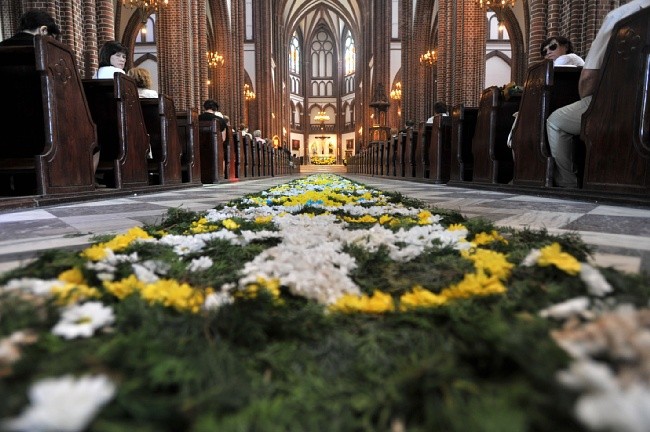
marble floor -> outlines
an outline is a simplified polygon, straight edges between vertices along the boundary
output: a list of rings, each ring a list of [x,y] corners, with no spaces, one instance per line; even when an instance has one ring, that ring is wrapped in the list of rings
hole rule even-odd
[[[611,266],[626,272],[650,272],[650,208],[638,206],[616,206],[587,202],[481,190],[425,183],[345,174],[348,178],[379,189],[395,191],[424,201],[436,207],[456,210],[468,217],[482,217],[492,221],[498,226],[519,228],[544,229],[551,233],[577,232],[588,245],[594,245],[593,261],[600,266]],[[121,233],[134,226],[159,221],[169,208],[182,208],[190,210],[205,210],[248,193],[254,193],[287,181],[295,177],[278,177],[202,186],[149,194],[136,194],[107,198],[99,196],[96,200],[39,207],[28,209],[4,209],[0,211],[0,273],[28,262],[40,252],[52,248],[67,248],[80,249],[91,243],[96,235]]]

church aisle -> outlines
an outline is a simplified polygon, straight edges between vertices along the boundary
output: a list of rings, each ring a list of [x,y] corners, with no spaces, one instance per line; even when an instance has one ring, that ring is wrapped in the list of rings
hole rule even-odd
[[[378,189],[400,192],[404,195],[424,201],[436,207],[455,210],[468,217],[482,217],[504,227],[544,229],[553,234],[576,232],[589,244],[595,247],[594,261],[597,265],[614,267],[622,271],[635,272],[650,270],[650,209],[625,207],[461,188],[417,182],[343,174],[348,178]],[[258,192],[296,177],[287,176],[211,185],[144,195],[136,195],[31,209],[21,209],[0,213],[0,272],[25,263],[41,251],[54,248],[81,248],[89,245],[95,235],[121,233],[132,227],[159,221],[170,207],[201,211],[248,193]]]

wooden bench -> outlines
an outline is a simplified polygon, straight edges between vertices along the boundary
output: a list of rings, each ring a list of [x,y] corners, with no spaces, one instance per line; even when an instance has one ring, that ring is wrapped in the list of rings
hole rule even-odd
[[[646,197],[650,194],[650,8],[646,8],[619,22],[615,27],[608,45],[597,86],[588,109],[582,117],[582,137],[586,146],[586,153],[583,184],[585,190],[627,195],[642,195]]]
[[[451,152],[451,116],[434,115],[433,123],[423,123],[421,127],[421,134],[424,164],[422,177],[430,180],[434,183],[448,183],[450,176]]]
[[[145,125],[136,85],[133,79],[122,73],[116,73],[114,79],[88,80],[83,80],[83,85],[93,119],[97,126],[97,132],[100,149],[100,160],[98,171],[104,174],[104,180],[109,185],[120,189],[145,187],[149,185],[147,156],[149,145],[149,138]]]
[[[516,96],[505,99],[500,88],[496,86],[491,86],[482,92],[477,116],[475,132],[472,141],[473,167],[472,181],[487,183],[507,183],[511,181],[513,176],[513,158],[511,149],[507,145],[507,139],[514,121],[513,115],[519,108],[520,97]]]
[[[224,144],[222,136],[222,132],[219,124],[216,120],[203,120],[199,121],[199,131],[201,174],[201,183],[208,184],[218,183],[225,180],[224,159]]]
[[[199,133],[198,110],[195,108],[177,112],[177,124],[179,131],[179,137],[181,141],[182,153],[181,163],[182,165],[182,181],[191,184],[201,184],[201,178],[200,152],[199,143]]]
[[[82,84],[71,50],[65,45],[49,37],[35,36],[34,46],[0,46],[0,78],[3,100],[0,106],[0,122],[2,133],[0,152],[0,195],[34,195],[75,194],[94,190],[93,153],[97,148],[97,135],[83,90]]]
[[[474,159],[472,153],[472,140],[475,132],[478,109],[471,107],[465,107],[463,103],[453,107],[451,115],[451,152],[450,181],[472,181]]]
[[[553,67],[552,60],[545,60],[529,67],[520,104],[517,121],[513,131],[512,142],[512,149],[514,156],[513,184],[522,186],[549,187],[553,185],[552,175],[553,169],[553,163],[546,135],[546,120],[553,111],[561,107],[579,100],[578,83],[581,68],[567,66]]]
[[[152,158],[148,160],[150,184],[167,185],[180,184],[182,180],[182,149],[177,122],[177,117],[174,102],[169,96],[161,94],[157,99],[140,99],[140,103],[146,128],[149,135],[150,141]]]
[[[251,171],[252,165],[251,159],[252,153],[252,137],[248,134],[242,134],[241,139],[241,150],[240,173],[243,178],[249,178],[253,176]]]

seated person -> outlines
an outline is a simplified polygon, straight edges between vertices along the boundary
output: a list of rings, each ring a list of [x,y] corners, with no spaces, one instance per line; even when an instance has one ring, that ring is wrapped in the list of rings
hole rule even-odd
[[[553,37],[550,37],[541,43],[540,48],[540,55],[545,59],[553,60],[554,66],[573,66],[580,67],[584,66],[584,61],[581,57],[574,53],[571,41],[565,37],[561,36],[557,36]]]
[[[11,37],[0,42],[0,46],[29,46],[34,44],[34,36],[37,35],[57,37],[60,33],[60,29],[51,16],[47,12],[40,10],[29,10],[21,16],[17,33]]]
[[[151,89],[152,85],[152,80],[150,72],[146,68],[136,67],[132,68],[128,71],[128,75],[135,80],[138,89],[138,93],[140,98],[158,98],[158,91]]]
[[[227,135],[226,132],[227,124],[222,113],[219,110],[219,106],[218,102],[212,99],[208,99],[203,103],[204,111],[199,116],[199,121],[208,121],[216,119],[219,125],[222,132],[222,139],[225,140]]]
[[[426,123],[433,123],[433,120],[436,114],[437,115],[448,116],[448,109],[446,104],[442,102],[439,101],[434,103],[434,115],[429,118]]]
[[[540,53],[543,59],[552,60],[555,68],[555,66],[569,66],[580,67],[584,66],[584,61],[581,57],[574,53],[571,41],[565,37],[561,36],[556,36],[545,39],[540,46]],[[515,119],[508,137],[507,143],[508,147],[512,148],[512,137],[517,121],[518,111],[512,115]]]
[[[579,92],[581,100],[555,110],[547,119],[546,128],[551,153],[554,159],[554,184],[559,187],[578,188],[577,169],[573,159],[574,149],[573,139],[580,134],[582,116],[588,108],[597,84],[608,43],[612,34],[613,27],[621,20],[645,8],[650,6],[650,0],[633,0],[609,12],[606,17],[592,44],[582,69],[579,81]]]
[[[127,50],[123,45],[116,41],[107,41],[101,48],[99,52],[99,68],[94,77],[96,79],[113,79],[115,72],[125,73],[124,69],[127,58]]]

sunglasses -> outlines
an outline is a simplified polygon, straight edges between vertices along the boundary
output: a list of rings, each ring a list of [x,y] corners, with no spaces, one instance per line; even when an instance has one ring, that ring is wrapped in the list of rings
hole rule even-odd
[[[554,51],[558,48],[558,44],[554,42],[555,43],[553,43],[547,47],[545,47],[542,51],[542,55],[545,56],[546,56],[548,52],[550,52]]]

